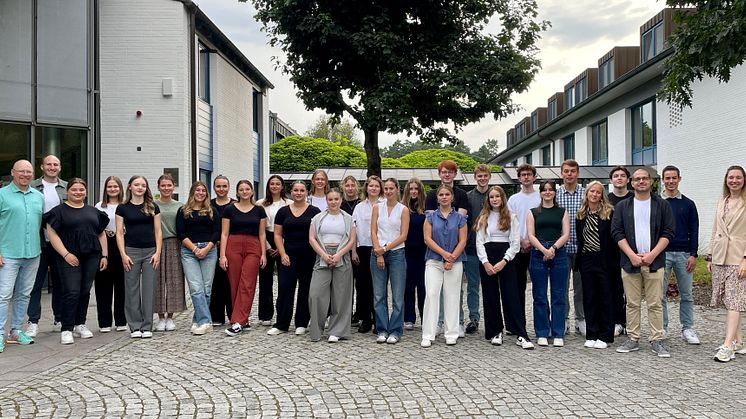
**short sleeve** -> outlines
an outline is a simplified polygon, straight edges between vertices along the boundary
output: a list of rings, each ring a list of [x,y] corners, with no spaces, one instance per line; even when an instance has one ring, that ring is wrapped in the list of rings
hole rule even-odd
[[[455,189],[455,190],[461,191],[456,193],[457,197],[457,201],[455,206],[459,209],[463,208],[470,212],[470,205],[469,203],[467,194],[463,190],[456,188]]]
[[[115,215],[118,216],[125,217],[124,211],[125,213],[124,205],[118,205],[115,211]]]
[[[233,215],[234,206],[233,205],[229,205],[223,210],[222,217],[224,219],[231,219]]]
[[[274,224],[277,225],[283,225],[286,217],[287,210],[288,206],[286,206],[279,209],[275,216]]]
[[[256,209],[257,207],[257,216],[260,220],[268,217],[264,208],[260,206],[255,206]]]
[[[154,203],[153,205],[154,207],[154,213],[155,215],[160,214],[160,209],[158,205]]]
[[[468,220],[467,217],[461,214],[457,212],[457,214],[459,214],[459,221],[458,225],[459,229],[465,225],[466,225]]]
[[[43,217],[44,224],[50,225],[55,231],[60,232],[62,223],[62,213],[61,215],[62,206],[58,206],[46,213]],[[107,222],[108,224],[108,217]]]
[[[104,212],[100,210],[96,209],[94,209],[97,215],[98,219],[98,224],[96,229],[96,233],[99,234],[103,232],[105,230],[109,223],[109,219],[108,215]]]

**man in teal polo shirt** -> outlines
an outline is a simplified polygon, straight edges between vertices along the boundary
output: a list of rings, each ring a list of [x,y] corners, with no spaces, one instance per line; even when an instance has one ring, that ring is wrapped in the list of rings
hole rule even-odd
[[[31,293],[39,264],[40,246],[40,230],[44,206],[44,196],[38,191],[28,186],[33,178],[33,167],[29,161],[19,160],[14,165],[11,171],[12,181],[9,185],[0,189],[0,353],[4,350],[4,344],[30,344],[35,342],[20,328],[25,317]],[[7,321],[8,310],[12,298],[13,304],[10,331],[3,343],[5,335],[4,327]]]

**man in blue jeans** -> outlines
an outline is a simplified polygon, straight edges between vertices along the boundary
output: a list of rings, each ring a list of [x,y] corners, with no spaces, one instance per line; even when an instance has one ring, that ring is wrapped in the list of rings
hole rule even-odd
[[[44,198],[42,194],[29,186],[33,176],[33,166],[27,160],[18,160],[11,170],[12,181],[9,185],[0,189],[0,353],[4,350],[5,343],[27,345],[35,342],[20,328],[25,316],[39,263],[40,247],[40,232],[44,203]],[[8,310],[11,300],[13,308],[9,332],[6,339],[4,328],[7,322]]]
[[[479,300],[481,279],[479,270],[480,262],[476,253],[476,234],[473,230],[473,223],[479,215],[487,198],[487,194],[491,177],[490,167],[485,164],[478,164],[474,170],[474,176],[477,186],[466,194],[469,202],[468,215],[468,236],[465,251],[467,258],[464,264],[464,269],[467,279],[467,304],[469,315],[469,320],[466,326],[465,332],[469,334],[475,333],[478,329],[480,317],[479,306]]]
[[[680,295],[680,307],[679,314],[681,326],[681,338],[689,344],[700,344],[700,340],[693,328],[694,324],[693,299],[692,291],[693,281],[693,272],[695,268],[697,259],[699,218],[695,203],[680,192],[678,188],[681,178],[679,169],[674,166],[666,166],[662,172],[664,188],[662,196],[671,206],[675,220],[675,236],[666,249],[666,255],[662,297],[662,302],[664,337],[668,337],[668,324],[669,318],[667,309],[666,292],[671,272],[674,272]]]

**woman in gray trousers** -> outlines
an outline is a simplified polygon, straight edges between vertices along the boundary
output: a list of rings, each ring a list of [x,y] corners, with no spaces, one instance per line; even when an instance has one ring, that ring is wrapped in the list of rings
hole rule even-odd
[[[309,291],[310,327],[310,337],[312,341],[319,341],[324,329],[325,320],[329,315],[329,334],[328,341],[332,343],[348,337],[350,333],[352,306],[353,279],[350,252],[356,241],[356,235],[351,216],[340,209],[342,194],[335,188],[326,193],[327,208],[312,218],[309,235],[309,242],[317,255]]]
[[[158,273],[162,243],[162,237],[159,207],[155,204],[146,179],[141,176],[133,176],[129,182],[124,203],[116,208],[116,239],[124,269],[125,301],[125,314],[132,338],[151,338],[154,303],[155,284]]]

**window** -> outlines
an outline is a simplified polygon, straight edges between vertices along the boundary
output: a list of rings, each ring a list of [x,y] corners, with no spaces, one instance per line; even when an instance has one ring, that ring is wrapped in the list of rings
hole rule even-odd
[[[575,85],[572,86],[565,90],[565,108],[566,110],[570,110],[575,104],[574,100],[575,98]]]
[[[11,181],[10,173],[14,163],[20,159],[27,159],[30,152],[30,127],[27,125],[0,123],[0,153],[0,186],[7,184]]]
[[[552,146],[548,145],[541,149],[542,163],[542,165],[546,166],[550,166],[552,165],[551,152],[551,147]]]
[[[253,127],[253,131],[258,133],[260,132],[261,112],[261,92],[253,91],[252,98],[252,113]]]
[[[656,164],[657,160],[656,130],[655,123],[655,111],[653,98],[649,101],[631,108],[632,118],[632,163],[636,165],[649,165]]]
[[[651,59],[660,53],[664,48],[664,43],[663,22],[660,22],[642,35],[642,62],[645,62]]]
[[[606,165],[608,160],[608,140],[607,136],[608,132],[607,127],[607,120],[604,120],[591,127],[592,133],[591,132],[592,144],[592,165]]]
[[[207,193],[211,192],[212,182],[212,174],[211,170],[199,169],[199,180],[206,184],[209,192]]]
[[[48,154],[54,154],[60,159],[62,168],[60,175],[61,179],[69,179],[72,177],[79,177],[83,179],[88,179],[87,130],[83,129],[51,127],[37,127],[35,129],[34,151],[35,171],[36,178],[42,175],[40,167],[42,158]]]
[[[612,58],[602,63],[599,67],[599,90],[610,84],[614,79],[614,59]]]
[[[514,160],[511,162],[511,166],[513,167],[517,167],[518,165],[518,160],[516,160],[518,159]]]
[[[521,123],[520,124],[516,126],[516,135],[517,141],[519,141],[523,139],[525,135],[524,123]]]
[[[533,164],[532,161],[532,154],[530,153],[526,155],[525,154],[524,161],[527,164]]]
[[[533,112],[532,112],[530,121],[531,127],[531,132],[536,131],[538,128],[538,113],[539,112],[535,111]]]
[[[567,160],[568,159],[575,159],[575,148],[574,133],[563,138],[563,159]]]
[[[548,106],[547,116],[548,121],[551,121],[557,117],[557,104],[556,99],[549,101]]]
[[[580,103],[587,98],[587,78],[583,78],[577,82],[575,86],[575,105]]]
[[[199,84],[199,98],[208,103],[210,103],[210,81],[209,83],[210,76],[209,71],[210,53],[206,46],[200,43],[199,46],[199,72],[198,76]]]

